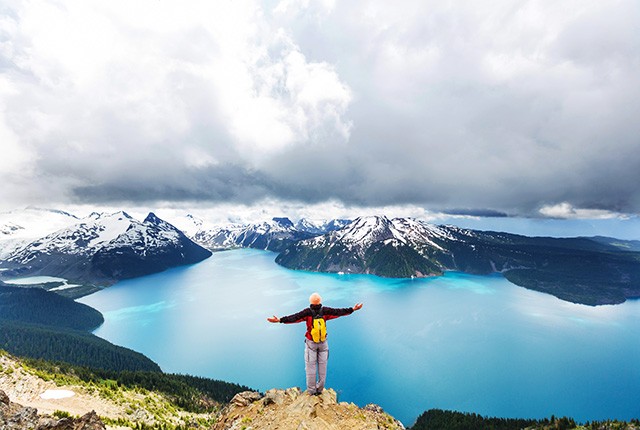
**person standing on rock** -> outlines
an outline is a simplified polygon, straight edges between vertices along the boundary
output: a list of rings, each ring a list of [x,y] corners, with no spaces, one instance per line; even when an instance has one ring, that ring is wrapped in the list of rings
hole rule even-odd
[[[307,330],[305,334],[305,365],[307,392],[312,395],[318,395],[322,393],[325,385],[327,364],[329,352],[329,347],[326,338],[326,321],[350,314],[362,308],[363,304],[358,302],[354,307],[346,308],[332,308],[323,306],[321,296],[315,292],[309,298],[310,306],[297,313],[279,318],[275,316],[266,319],[272,323],[283,323],[288,324],[306,322]]]

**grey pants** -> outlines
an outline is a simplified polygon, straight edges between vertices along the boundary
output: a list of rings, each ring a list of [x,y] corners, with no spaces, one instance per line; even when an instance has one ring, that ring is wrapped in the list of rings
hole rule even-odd
[[[317,343],[305,338],[305,366],[307,390],[309,394],[314,394],[322,392],[325,386],[326,375],[329,352],[328,341]]]

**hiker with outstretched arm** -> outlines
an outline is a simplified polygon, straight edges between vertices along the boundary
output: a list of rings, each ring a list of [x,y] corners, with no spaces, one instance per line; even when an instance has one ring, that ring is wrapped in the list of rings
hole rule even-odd
[[[295,323],[306,322],[307,330],[305,334],[305,365],[307,392],[312,395],[317,395],[321,394],[324,388],[326,379],[326,373],[329,350],[328,344],[326,338],[326,321],[350,314],[362,308],[362,303],[359,303],[352,307],[348,308],[332,308],[323,306],[321,296],[317,293],[312,293],[309,299],[310,306],[297,313],[279,318],[275,316],[266,319],[270,322],[290,324]]]

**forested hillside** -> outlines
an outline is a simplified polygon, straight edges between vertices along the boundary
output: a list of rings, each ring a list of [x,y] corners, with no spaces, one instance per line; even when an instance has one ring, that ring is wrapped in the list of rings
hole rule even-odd
[[[94,329],[103,323],[104,319],[101,313],[90,307],[65,297],[37,288],[13,287],[0,285],[0,320],[9,320],[55,327],[82,330],[90,330]]]
[[[636,419],[629,422],[612,421],[590,422],[579,424],[574,419],[565,417],[558,418],[553,416],[542,419],[525,419],[486,417],[477,414],[433,409],[425,412],[420,416],[410,430],[475,430],[479,429],[488,430],[586,430],[636,430],[640,428],[640,422]]]
[[[142,354],[126,348],[114,345],[92,334],[76,330],[49,327],[0,319],[0,347],[15,355],[57,361],[62,361],[73,364],[107,369],[116,371],[125,370],[142,370],[159,372],[161,367]]]
[[[87,332],[97,327],[104,321],[102,314],[89,306],[78,303],[71,299],[37,288],[0,286],[0,348],[19,356],[66,362],[73,364],[119,371],[124,370],[136,371],[141,370],[159,372],[161,367],[142,354],[129,349],[114,345]]]

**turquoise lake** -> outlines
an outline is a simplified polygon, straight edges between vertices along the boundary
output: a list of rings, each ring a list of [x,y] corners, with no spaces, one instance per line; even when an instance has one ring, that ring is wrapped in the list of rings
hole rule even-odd
[[[386,279],[365,275],[336,275],[291,271],[274,264],[275,253],[252,250],[237,250],[217,253],[201,263],[123,282],[79,300],[103,312],[106,322],[94,333],[112,342],[146,354],[167,372],[186,373],[239,383],[260,390],[304,385],[303,340],[304,324],[269,324],[267,316],[292,314],[307,306],[310,292],[319,291],[326,306],[347,307],[363,301],[362,311],[328,322],[330,352],[327,385],[338,392],[340,400],[358,404],[377,403],[408,426],[425,410],[435,408],[473,412],[489,416],[536,418],[567,415],[581,421],[612,418],[625,419],[640,418],[640,300],[613,306],[591,307],[564,302],[551,296],[517,287],[500,276],[474,276],[456,273],[429,279]]]

